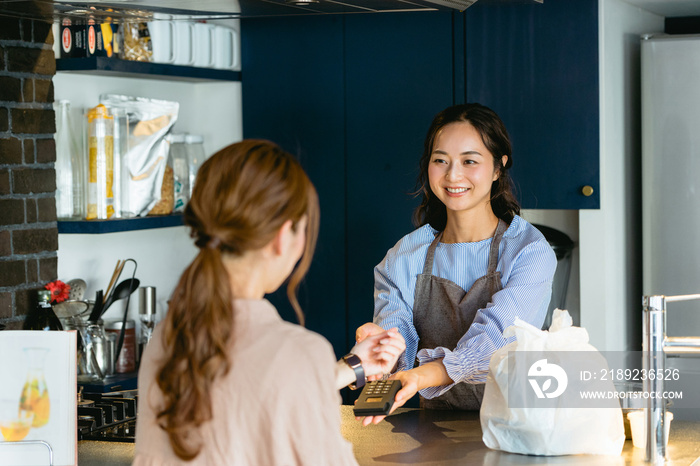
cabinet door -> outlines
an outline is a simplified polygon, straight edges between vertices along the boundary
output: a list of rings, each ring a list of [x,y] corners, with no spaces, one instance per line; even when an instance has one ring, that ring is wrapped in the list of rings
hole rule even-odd
[[[330,340],[338,356],[346,353],[345,262],[345,155],[342,35],[342,16],[245,19],[242,25],[243,95],[243,132],[245,138],[263,138],[271,140],[298,157],[318,191],[321,209],[321,227],[317,248],[310,270],[300,288],[299,301],[306,315],[308,328],[320,333]],[[285,319],[296,322],[284,286],[270,298]]]
[[[453,103],[454,74],[453,57],[453,17],[451,12],[424,12],[420,13],[395,13],[388,15],[349,15],[345,18],[347,178],[347,265],[348,340],[353,342],[356,327],[373,318],[373,269],[400,238],[412,230],[411,216],[420,199],[411,196],[418,173],[418,163],[422,153],[424,137],[435,114]]]
[[[568,0],[526,5],[489,3],[477,3],[466,11],[467,100],[489,106],[501,116],[512,138],[514,163],[512,173],[522,206],[529,209],[576,209],[599,208],[599,129],[598,14],[597,0]],[[585,186],[593,187],[593,195],[587,196],[581,192]]]

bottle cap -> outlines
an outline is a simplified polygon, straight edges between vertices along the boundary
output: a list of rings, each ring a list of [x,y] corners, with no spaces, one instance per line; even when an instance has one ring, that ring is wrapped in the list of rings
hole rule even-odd
[[[96,119],[113,119],[113,118],[106,106],[102,104],[98,104],[97,106],[88,110],[88,122],[92,122]]]

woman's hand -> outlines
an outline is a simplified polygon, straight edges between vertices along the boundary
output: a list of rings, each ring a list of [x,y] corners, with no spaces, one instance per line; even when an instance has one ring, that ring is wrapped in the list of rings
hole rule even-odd
[[[395,365],[399,357],[404,351],[406,347],[404,337],[399,333],[397,328],[393,328],[386,331],[377,326],[381,332],[366,336],[352,348],[351,352],[360,358],[366,376],[372,380],[379,378],[385,373],[389,373]]]
[[[393,374],[389,379],[394,380],[399,379],[402,383],[402,387],[396,394],[394,403],[390,411],[390,414],[403,405],[417,393],[419,389],[419,380],[420,376],[415,369],[403,371]],[[361,421],[364,427],[370,424],[377,424],[383,420],[386,416],[376,416],[356,417],[356,420]]]
[[[368,322],[359,327],[356,331],[356,342],[360,343],[367,337],[372,335],[376,335],[384,332],[384,329],[376,324],[372,323],[373,322]]]
[[[410,370],[398,372],[389,378],[401,380],[402,388],[396,394],[394,403],[390,411],[390,414],[403,405],[419,391],[427,387],[449,385],[454,383],[448,374],[444,365],[442,359],[437,359]],[[371,423],[376,424],[382,421],[387,416],[368,416],[366,417],[356,417],[365,427]]]

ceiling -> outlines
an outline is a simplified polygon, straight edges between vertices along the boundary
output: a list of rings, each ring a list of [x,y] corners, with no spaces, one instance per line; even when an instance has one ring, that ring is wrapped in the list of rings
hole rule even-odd
[[[153,12],[178,14],[199,19],[236,18],[267,16],[280,16],[322,14],[377,13],[408,11],[465,10],[477,0],[199,0],[195,2],[191,0],[95,0],[91,1],[73,0],[0,0],[0,16],[7,16],[38,19],[52,20],[59,16],[76,18],[109,18],[113,20],[129,20],[138,21],[151,19]],[[481,3],[515,4],[530,3],[542,3],[543,0],[478,0]]]
[[[306,5],[298,5],[305,0],[199,0],[195,2],[191,0],[136,0],[86,1],[58,0],[54,2],[50,0],[0,0],[0,15],[23,18],[51,20],[59,16],[77,18],[81,17],[110,18],[114,20],[149,20],[153,12],[171,13],[203,19],[240,17],[277,16],[316,14],[374,13],[381,12],[450,10],[448,3],[458,5],[457,9],[465,9],[476,0],[306,0]]]
[[[477,0],[200,0],[195,1],[189,0],[95,0],[91,1],[75,0],[0,0],[0,16],[5,16],[52,20],[58,16],[85,17],[89,15],[95,17],[108,17],[115,19],[147,20],[153,12],[160,12],[196,16],[200,19],[217,18],[302,15],[311,14],[337,14],[412,11],[464,10]],[[677,17],[700,16],[700,0],[622,0],[648,11],[666,17]],[[481,3],[541,3],[543,0],[478,0]]]

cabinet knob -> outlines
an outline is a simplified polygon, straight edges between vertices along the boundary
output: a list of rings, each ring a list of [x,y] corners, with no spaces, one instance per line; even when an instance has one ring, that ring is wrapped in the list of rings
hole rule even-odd
[[[594,191],[593,187],[586,185],[581,190],[582,194],[587,197],[591,196],[592,195]]]

